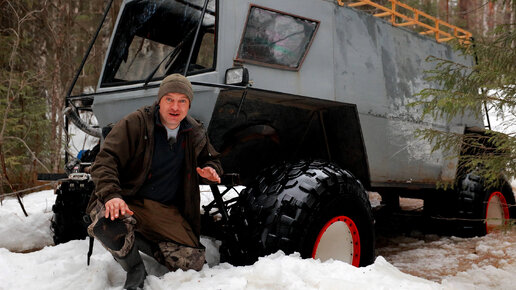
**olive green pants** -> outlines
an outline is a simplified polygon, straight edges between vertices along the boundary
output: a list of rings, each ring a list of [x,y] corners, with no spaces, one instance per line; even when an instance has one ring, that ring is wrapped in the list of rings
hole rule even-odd
[[[139,232],[150,241],[156,242],[157,243],[165,241],[170,242],[170,241],[192,247],[199,247],[199,242],[192,230],[190,225],[183,217],[175,206],[162,204],[158,202],[146,199],[128,202],[128,207],[134,212],[133,216],[137,221],[135,230]]]

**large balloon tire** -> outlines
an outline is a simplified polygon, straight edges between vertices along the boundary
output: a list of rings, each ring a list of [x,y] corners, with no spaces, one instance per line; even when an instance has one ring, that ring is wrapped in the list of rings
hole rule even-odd
[[[497,188],[491,188],[485,189],[483,183],[482,178],[473,173],[469,173],[461,180],[458,194],[459,204],[459,215],[460,219],[459,232],[465,236],[482,236],[491,232],[496,229],[502,229],[509,226],[511,217],[514,217],[514,209],[515,199],[513,191],[509,184],[505,182]]]
[[[316,253],[322,245],[321,241],[330,229],[341,233],[336,236],[346,238],[336,243],[337,248],[346,247],[352,251],[343,254],[352,256],[348,262],[356,266],[367,266],[375,261],[374,247],[375,243],[374,220],[368,196],[362,185],[353,175],[333,164],[325,161],[300,161],[292,164],[284,163],[273,166],[261,172],[254,183],[243,190],[236,204],[231,210],[230,223],[235,226],[240,242],[246,250],[247,263],[251,263],[259,257],[281,250],[287,254],[299,252],[303,258],[317,257]]]

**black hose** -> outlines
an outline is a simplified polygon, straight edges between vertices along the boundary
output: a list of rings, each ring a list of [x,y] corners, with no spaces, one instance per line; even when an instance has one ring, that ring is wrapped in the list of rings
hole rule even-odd
[[[67,117],[68,117],[70,121],[82,131],[91,136],[99,138],[102,136],[101,129],[97,128],[94,128],[83,121],[72,107],[67,107],[63,110],[63,114]]]

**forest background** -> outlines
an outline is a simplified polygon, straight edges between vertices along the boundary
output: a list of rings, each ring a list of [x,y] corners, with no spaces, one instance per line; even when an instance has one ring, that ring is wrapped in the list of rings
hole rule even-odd
[[[64,152],[68,150],[66,126],[62,112],[65,106],[65,99],[70,85],[92,37],[96,30],[108,1],[104,0],[0,0],[0,199],[12,192],[33,187],[37,184],[37,173],[53,173],[62,172],[64,167]],[[512,24],[504,28],[514,31],[516,20],[514,1],[474,0],[406,0],[402,2],[447,22],[458,26],[472,32],[476,39],[491,39],[497,26],[504,24]],[[122,0],[115,0],[111,10],[71,95],[87,92],[93,92],[99,76],[112,29]],[[388,0],[375,1],[389,6]]]

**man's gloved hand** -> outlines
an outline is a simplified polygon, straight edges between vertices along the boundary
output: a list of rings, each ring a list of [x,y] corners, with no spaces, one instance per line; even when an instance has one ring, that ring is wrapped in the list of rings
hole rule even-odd
[[[202,177],[210,181],[218,183],[221,183],[221,180],[215,169],[211,167],[207,166],[202,169],[199,167],[196,168],[198,174]]]
[[[109,216],[112,221],[120,216],[124,216],[127,212],[127,214],[132,215],[134,214],[129,208],[123,199],[119,198],[114,198],[105,203],[105,218],[109,218]]]

